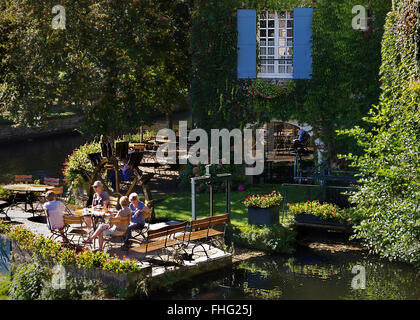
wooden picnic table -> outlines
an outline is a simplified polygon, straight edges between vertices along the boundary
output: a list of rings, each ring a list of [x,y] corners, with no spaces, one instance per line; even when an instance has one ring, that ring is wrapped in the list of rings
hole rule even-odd
[[[28,192],[26,193],[33,192],[45,192],[49,190],[49,189],[53,189],[56,187],[55,186],[39,184],[8,184],[10,185],[6,185],[2,186],[3,189],[15,192]]]
[[[44,193],[49,190],[55,188],[55,186],[40,184],[10,184],[2,186],[3,189],[11,191],[16,194],[25,192],[24,193],[26,194],[25,199],[25,211],[27,211],[27,206],[29,199],[31,195],[32,194],[36,192],[40,192]],[[15,196],[8,210],[16,204],[15,199],[16,201],[16,196]],[[31,202],[32,210],[34,210]]]

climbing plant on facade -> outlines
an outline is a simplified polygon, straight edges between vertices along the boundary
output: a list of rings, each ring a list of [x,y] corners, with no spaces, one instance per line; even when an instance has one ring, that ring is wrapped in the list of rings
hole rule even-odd
[[[392,260],[398,259],[402,261],[420,265],[420,111],[419,107],[420,97],[417,91],[413,89],[413,84],[418,82],[420,76],[419,61],[419,45],[420,27],[419,2],[412,0],[396,2],[396,9],[388,14],[382,46],[382,62],[381,69],[382,92],[379,104],[371,109],[365,120],[372,128],[368,130],[358,127],[340,132],[356,138],[358,145],[363,148],[364,154],[360,156],[350,154],[345,157],[352,161],[352,165],[360,170],[362,186],[350,197],[363,218],[362,222],[356,228],[356,236],[364,241],[373,250]]]

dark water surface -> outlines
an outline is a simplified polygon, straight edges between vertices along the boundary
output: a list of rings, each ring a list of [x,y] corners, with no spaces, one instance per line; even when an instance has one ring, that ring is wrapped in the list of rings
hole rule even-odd
[[[85,143],[86,139],[82,136],[76,133],[69,133],[52,137],[35,139],[31,141],[22,141],[4,144],[0,144],[0,183],[8,183],[14,179],[14,175],[25,174],[34,176],[34,180],[43,177],[62,177],[61,171],[63,167],[63,163],[68,155],[77,147]]]
[[[228,269],[205,275],[199,279],[197,278],[186,282],[167,293],[161,292],[151,299],[272,299],[314,299],[318,300],[331,299],[420,299],[420,271],[405,264],[387,262],[374,257],[354,256],[350,258],[342,255],[336,256],[332,255],[328,256],[303,254],[288,258],[279,256],[269,256],[253,258],[239,263]],[[353,276],[360,275],[360,269],[352,271],[355,265],[364,267],[365,273],[365,289],[352,289],[352,283]],[[360,287],[361,281],[355,281]]]

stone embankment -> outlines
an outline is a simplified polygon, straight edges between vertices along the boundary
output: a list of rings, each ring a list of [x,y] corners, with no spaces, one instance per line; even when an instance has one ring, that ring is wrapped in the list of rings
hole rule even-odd
[[[73,131],[80,127],[81,117],[76,115],[63,115],[61,116],[56,116],[52,117],[48,120],[48,124],[42,129],[35,129],[23,127],[14,127],[12,122],[0,122],[0,143],[15,142],[13,141],[25,140],[52,135],[65,133]]]

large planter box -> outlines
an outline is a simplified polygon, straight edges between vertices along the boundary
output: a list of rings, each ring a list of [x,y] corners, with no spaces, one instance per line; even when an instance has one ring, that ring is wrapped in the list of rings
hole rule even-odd
[[[304,213],[300,214],[296,214],[294,217],[295,221],[296,221],[297,225],[308,226],[317,226],[323,228],[336,229],[350,231],[352,230],[352,226],[348,224],[344,223],[337,222],[332,220],[324,220],[319,217],[312,214]]]
[[[279,208],[277,205],[276,207],[264,208],[252,207],[248,207],[248,224],[253,225],[264,225],[269,226],[275,224],[279,224]]]

